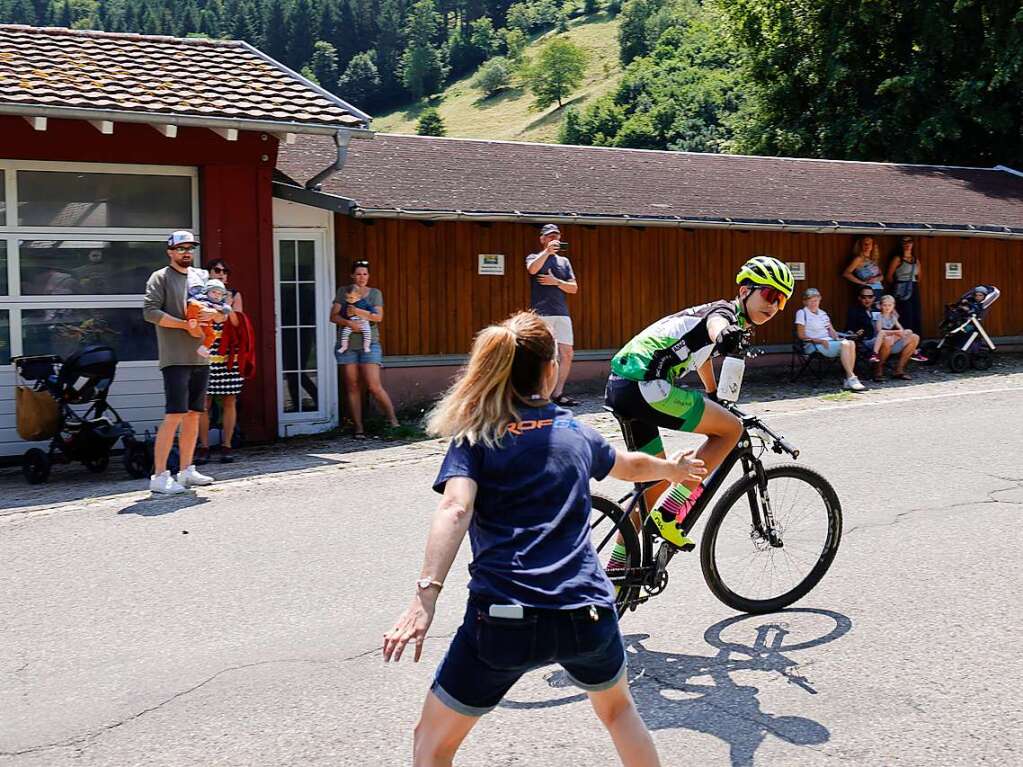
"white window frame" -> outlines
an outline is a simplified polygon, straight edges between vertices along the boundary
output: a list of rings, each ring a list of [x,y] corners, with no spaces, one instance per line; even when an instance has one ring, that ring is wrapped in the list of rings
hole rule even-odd
[[[48,308],[112,309],[123,308],[142,310],[145,286],[141,286],[138,294],[108,295],[21,296],[19,241],[34,240],[58,240],[66,242],[103,240],[108,241],[165,242],[169,233],[167,229],[123,227],[22,227],[18,225],[17,171],[44,171],[74,173],[106,173],[128,175],[185,176],[191,179],[191,223],[183,222],[179,228],[189,229],[201,238],[200,227],[199,170],[193,166],[93,163],[73,163],[0,159],[0,170],[4,171],[5,202],[6,212],[5,221],[0,227],[0,239],[6,242],[8,294],[0,296],[0,311],[9,311],[10,341],[10,357],[22,355],[23,345],[21,311]],[[150,367],[157,361],[151,360],[127,361],[118,364],[130,367]],[[11,369],[9,365],[0,366],[0,370]]]

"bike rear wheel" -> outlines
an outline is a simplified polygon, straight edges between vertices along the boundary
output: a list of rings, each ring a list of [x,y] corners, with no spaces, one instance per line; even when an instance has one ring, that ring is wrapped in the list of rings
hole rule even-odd
[[[642,578],[639,574],[641,566],[641,549],[638,535],[624,509],[612,499],[593,493],[590,523],[590,539],[597,553],[598,561],[610,578],[615,589],[617,614],[621,616],[635,602],[642,584]],[[611,556],[619,537],[625,548],[626,561],[623,567],[609,568]]]
[[[805,596],[826,574],[838,550],[842,527],[841,506],[835,491],[824,477],[809,468],[793,464],[785,464],[766,469],[767,493],[781,546],[773,546],[754,523],[765,503],[755,477],[745,477],[731,486],[714,507],[701,540],[701,563],[706,583],[720,601],[738,611],[757,614],[779,611]]]

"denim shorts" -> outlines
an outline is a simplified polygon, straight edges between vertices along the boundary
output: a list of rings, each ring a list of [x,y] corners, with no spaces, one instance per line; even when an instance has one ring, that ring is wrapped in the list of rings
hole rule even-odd
[[[826,345],[818,343],[806,343],[804,346],[805,353],[810,354],[815,351],[828,358],[836,358],[841,355],[842,345],[842,340],[830,339]]]
[[[335,347],[335,357],[337,364],[343,365],[350,364],[373,364],[380,365],[382,361],[382,349],[379,341],[372,341],[369,353],[364,351],[360,343],[356,349],[355,345],[350,345],[347,351],[339,353]]]
[[[618,683],[626,671],[625,651],[615,612],[607,607],[554,610],[526,608],[523,619],[496,618],[489,615],[489,602],[476,597],[470,597],[464,618],[436,674],[431,689],[441,702],[458,713],[476,718],[495,708],[520,677],[534,669],[553,663],[560,664],[577,687],[587,691],[607,690]]]

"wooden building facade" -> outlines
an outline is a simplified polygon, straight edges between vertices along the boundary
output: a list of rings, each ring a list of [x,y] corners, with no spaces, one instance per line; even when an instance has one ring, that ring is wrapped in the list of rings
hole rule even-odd
[[[734,276],[740,264],[751,255],[763,252],[804,266],[806,278],[797,282],[797,292],[813,286],[822,291],[824,307],[840,328],[856,287],[842,277],[858,235],[619,225],[568,225],[561,228],[581,290],[567,298],[573,319],[577,351],[615,350],[652,321],[685,307],[735,294]],[[426,221],[338,216],[335,229],[336,273],[342,280],[354,259],[367,259],[372,267],[372,283],[384,292],[387,318],[381,325],[381,340],[387,356],[417,358],[465,354],[474,334],[484,326],[528,305],[530,285],[523,261],[538,246],[538,226],[508,222]],[[1008,297],[1023,278],[1023,240],[935,235],[915,237],[921,264],[921,291],[925,337],[935,334],[945,306],[976,283],[996,283]],[[1023,315],[1009,298],[993,305],[987,327],[996,336],[1023,336]],[[794,298],[780,317],[758,330],[757,343],[773,345],[790,342],[793,316],[802,303]],[[479,254],[504,254],[505,275],[478,274]],[[877,235],[884,268],[899,246],[899,237]],[[946,263],[961,264],[961,279],[945,279]]]

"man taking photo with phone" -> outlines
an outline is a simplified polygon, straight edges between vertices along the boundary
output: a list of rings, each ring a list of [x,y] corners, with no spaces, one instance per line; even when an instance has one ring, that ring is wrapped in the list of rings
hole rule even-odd
[[[547,224],[542,227],[540,234],[541,251],[526,257],[526,267],[531,279],[531,307],[549,328],[557,343],[560,371],[551,401],[563,407],[577,406],[579,402],[564,395],[563,390],[570,372],[574,349],[574,334],[565,294],[577,294],[578,287],[571,263],[563,253],[567,248],[567,243],[562,243],[560,229],[554,224]]]

